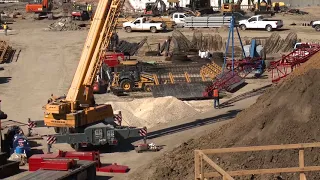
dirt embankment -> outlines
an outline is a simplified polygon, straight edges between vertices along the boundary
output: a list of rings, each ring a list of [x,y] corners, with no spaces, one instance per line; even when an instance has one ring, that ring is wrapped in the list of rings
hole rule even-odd
[[[320,141],[320,110],[320,98],[319,94],[320,90],[320,53],[318,53],[306,63],[294,72],[283,82],[275,86],[259,98],[256,103],[249,108],[240,113],[235,119],[204,136],[196,139],[192,139],[176,148],[172,151],[165,154],[148,165],[146,169],[134,175],[131,179],[150,179],[154,180],[167,179],[194,179],[194,149],[200,149],[243,146],[280,144],[315,142]],[[212,157],[223,169],[230,170],[285,167],[298,167],[298,151],[270,151],[268,152],[241,153],[224,155]],[[306,165],[320,165],[320,150],[315,148],[305,152],[305,161]],[[239,179],[299,179],[298,174],[283,174],[259,176],[252,176],[242,177]],[[320,179],[320,173],[307,173],[307,179]]]

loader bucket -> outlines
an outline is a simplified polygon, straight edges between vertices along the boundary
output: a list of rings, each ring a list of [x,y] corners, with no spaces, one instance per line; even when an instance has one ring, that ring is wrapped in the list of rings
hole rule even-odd
[[[209,84],[212,84],[212,82],[191,82],[193,83],[188,83],[170,84],[166,84],[156,85],[152,87],[152,93],[153,97],[159,97],[172,96],[182,100],[189,100],[198,99],[211,98],[209,97],[205,97],[203,96],[203,92]]]

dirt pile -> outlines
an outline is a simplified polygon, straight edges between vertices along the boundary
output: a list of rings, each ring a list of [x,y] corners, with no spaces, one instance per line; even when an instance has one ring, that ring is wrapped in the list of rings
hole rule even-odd
[[[154,98],[136,99],[130,102],[107,102],[112,105],[114,110],[121,110],[124,122],[128,125],[135,126],[145,126],[149,128],[153,127],[160,123],[164,123],[181,119],[182,118],[195,115],[199,112],[194,109],[194,108],[187,104],[173,97],[165,97],[161,98]]]
[[[222,125],[206,135],[199,138],[189,140],[172,151],[155,160],[156,163],[150,163],[147,169],[131,178],[134,179],[194,179],[194,149],[200,149],[244,146],[282,144],[315,142],[320,141],[320,125],[319,121],[320,117],[320,98],[319,94],[320,90],[320,65],[319,61],[320,53],[309,60],[307,64],[302,65],[301,70],[292,73],[289,78],[278,85],[273,87],[260,97],[254,105],[240,113],[235,119],[226,124]],[[298,151],[268,151],[263,153],[259,152],[220,155],[211,158],[223,168],[227,170],[252,169],[291,167],[298,167]],[[320,149],[317,148],[305,151],[305,162],[307,166],[319,165],[320,154]],[[298,179],[298,174],[280,174],[276,175],[254,176],[254,179]],[[319,179],[320,174],[314,173],[307,173],[307,179]],[[252,177],[242,177],[238,179],[252,179]]]
[[[55,31],[67,31],[80,30],[81,28],[77,23],[73,22],[71,18],[69,17],[67,18],[61,18],[57,21],[49,25],[48,30]]]

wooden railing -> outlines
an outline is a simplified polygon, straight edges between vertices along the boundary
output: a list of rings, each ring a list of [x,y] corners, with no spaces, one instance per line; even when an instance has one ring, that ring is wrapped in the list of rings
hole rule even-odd
[[[268,174],[287,173],[291,173],[300,172],[300,180],[306,180],[305,172],[316,171],[320,171],[320,166],[305,166],[304,159],[304,149],[307,148],[315,148],[313,147],[320,148],[320,142],[316,143],[291,144],[283,145],[256,146],[248,147],[241,147],[229,148],[213,149],[195,150],[195,180],[203,180],[208,178],[217,177],[221,177],[225,180],[234,180],[232,176],[239,176],[250,175],[254,174],[257,175]],[[299,167],[278,168],[268,169],[245,170],[231,171],[226,172],[218,165],[210,159],[207,155],[229,153],[233,153],[248,152],[259,151],[282,150],[288,150],[291,149],[299,149]],[[211,172],[205,173],[204,168],[205,162],[211,166],[216,172]]]

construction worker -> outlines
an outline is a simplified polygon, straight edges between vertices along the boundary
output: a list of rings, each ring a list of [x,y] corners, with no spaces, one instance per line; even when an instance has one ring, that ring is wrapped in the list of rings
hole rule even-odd
[[[89,14],[90,18],[92,18],[92,5],[87,3],[87,10]]]
[[[6,37],[7,35],[7,31],[8,27],[6,21],[3,25],[3,27]]]
[[[219,108],[220,104],[219,103],[219,92],[218,88],[215,88],[213,91],[214,104],[214,108],[216,109]]]

